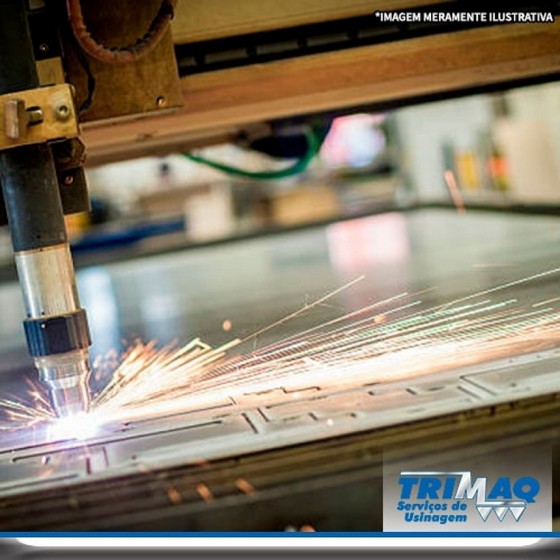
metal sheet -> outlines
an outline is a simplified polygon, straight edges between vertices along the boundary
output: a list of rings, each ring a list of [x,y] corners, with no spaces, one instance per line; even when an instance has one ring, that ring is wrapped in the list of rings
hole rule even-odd
[[[318,440],[338,435],[390,426],[541,395],[560,390],[560,349],[531,356],[531,363],[525,357],[496,362],[491,369],[478,373],[474,367],[442,373],[420,380],[345,388],[308,388],[287,392],[280,387],[218,407],[105,429],[104,433],[83,443],[72,441],[30,444],[29,433],[15,434],[2,444],[0,455],[0,493],[24,492],[57,484],[63,479],[66,484],[149,469],[201,462],[223,457],[233,457],[260,450]]]
[[[344,293],[333,302],[336,312],[348,311],[402,290],[426,290],[426,306],[547,269],[556,261],[560,224],[559,220],[483,215],[462,217],[442,212],[424,212],[405,217],[396,213],[293,234],[83,271],[79,278],[82,299],[89,311],[98,352],[120,346],[122,338],[137,334],[166,342],[172,337],[202,335],[216,344],[231,336],[220,329],[223,319],[231,319],[237,337],[298,308],[313,296],[336,287],[362,272],[369,276],[356,290]],[[296,380],[260,392],[219,398],[204,408],[164,417],[109,426],[85,443],[73,441],[46,442],[43,429],[0,432],[0,495],[9,495],[86,481],[99,481],[148,469],[191,464],[350,434],[543,395],[553,395],[560,391],[560,349],[550,350],[408,379],[365,384],[340,381],[319,386]],[[557,278],[553,276],[505,291],[526,302],[558,297]],[[318,317],[305,317],[300,321],[260,338],[258,345],[317,322]],[[9,314],[13,322],[0,325],[6,331],[2,352],[12,357],[18,313]],[[5,386],[18,387],[16,367],[4,366]],[[357,231],[372,235],[372,247],[356,247],[353,238]],[[11,286],[0,287],[0,298],[9,303]],[[332,312],[329,308],[321,310],[321,318]]]

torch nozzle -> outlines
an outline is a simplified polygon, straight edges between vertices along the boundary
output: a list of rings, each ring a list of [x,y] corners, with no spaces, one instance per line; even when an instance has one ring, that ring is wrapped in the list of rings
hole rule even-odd
[[[48,387],[51,403],[54,411],[59,418],[72,416],[88,412],[90,403],[89,378],[90,374],[89,359],[89,354],[87,350],[82,349],[62,354],[51,355],[36,358],[35,362],[40,374],[41,381]]]

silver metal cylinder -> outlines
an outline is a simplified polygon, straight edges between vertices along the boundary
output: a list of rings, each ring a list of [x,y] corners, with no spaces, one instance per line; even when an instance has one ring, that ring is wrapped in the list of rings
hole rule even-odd
[[[29,320],[45,319],[77,312],[80,308],[80,304],[75,279],[74,269],[69,244],[64,244],[27,251],[17,252],[15,258],[27,314]],[[59,417],[70,416],[88,411],[90,400],[88,383],[90,373],[88,349],[78,349],[67,352],[42,356],[35,356],[34,360],[41,380],[48,388],[53,409]]]
[[[16,253],[15,258],[20,284],[23,292],[25,305],[28,318],[37,318],[70,313],[80,308],[79,299],[75,282],[74,270],[69,245],[65,243],[60,245]]]

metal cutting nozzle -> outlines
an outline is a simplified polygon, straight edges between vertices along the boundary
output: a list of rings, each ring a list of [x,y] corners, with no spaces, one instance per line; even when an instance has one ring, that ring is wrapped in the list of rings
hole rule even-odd
[[[90,398],[88,384],[82,377],[75,376],[73,377],[64,379],[62,383],[54,382],[49,382],[48,384],[50,399],[53,409],[58,417],[63,418],[89,412]]]
[[[88,382],[90,374],[89,361],[89,354],[87,350],[78,350],[62,354],[41,357],[34,359],[39,372],[41,380],[48,387],[51,403],[54,411],[58,417],[67,417],[89,412],[90,394]]]

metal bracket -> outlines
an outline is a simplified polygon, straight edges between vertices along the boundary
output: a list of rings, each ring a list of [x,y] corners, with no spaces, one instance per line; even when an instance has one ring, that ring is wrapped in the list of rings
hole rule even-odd
[[[53,86],[37,88],[8,94],[0,95],[0,151],[20,146],[35,144],[59,139],[75,137],[79,135],[79,128],[76,110],[74,106],[72,87],[68,84],[59,84]]]

